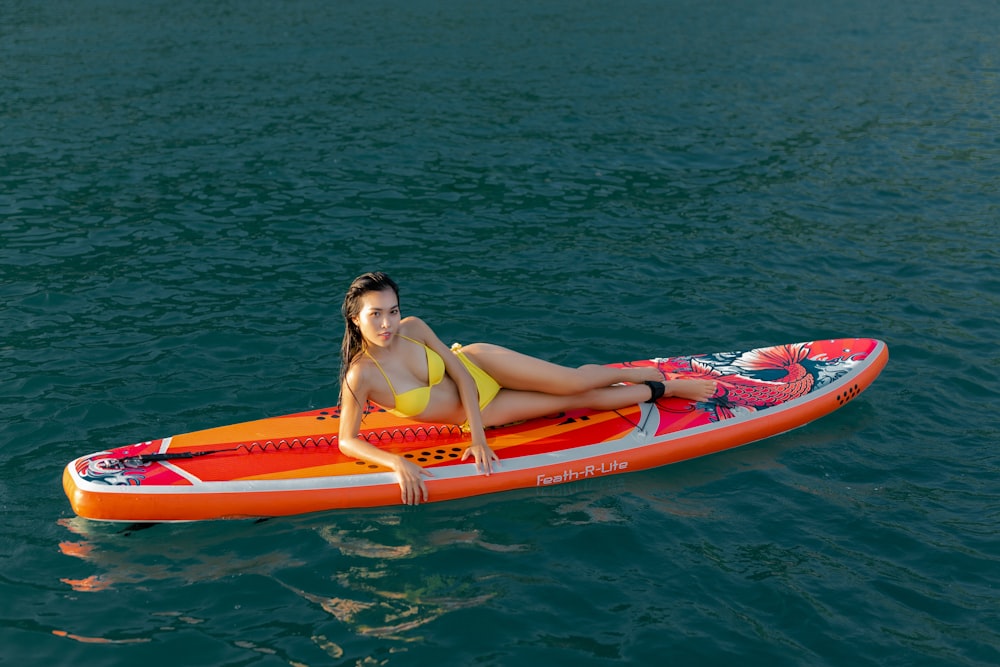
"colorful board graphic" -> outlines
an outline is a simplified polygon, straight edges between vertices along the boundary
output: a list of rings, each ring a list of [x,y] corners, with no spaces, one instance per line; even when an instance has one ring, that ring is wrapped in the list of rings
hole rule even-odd
[[[487,440],[502,460],[499,471],[487,477],[476,472],[474,464],[459,461],[469,439],[456,425],[417,423],[375,409],[364,417],[362,436],[429,469],[432,475],[427,481],[431,502],[520,488],[541,487],[651,468],[735,447],[799,427],[846,404],[872,383],[888,360],[887,346],[877,339],[855,338],[805,342],[744,351],[643,360],[619,366],[656,366],[668,376],[710,377],[719,381],[716,395],[704,403],[672,398],[615,411],[580,410],[487,430]],[[108,521],[153,522],[279,516],[327,510],[400,504],[400,491],[392,471],[344,456],[337,447],[338,409],[328,408],[198,431],[129,445],[80,457],[66,465],[62,481],[73,510],[82,517]]]

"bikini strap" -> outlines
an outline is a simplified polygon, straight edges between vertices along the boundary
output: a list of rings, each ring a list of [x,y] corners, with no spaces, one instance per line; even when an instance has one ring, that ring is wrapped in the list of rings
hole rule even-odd
[[[386,380],[394,397],[398,396],[397,395],[389,377],[376,359],[371,355],[370,355],[366,349],[364,352],[366,356],[373,361],[380,372]],[[397,334],[402,338],[425,348],[425,353],[431,351],[427,345],[421,342],[401,334]],[[429,370],[429,359],[428,361],[428,372]]]
[[[386,381],[394,397],[397,395],[391,382],[391,381],[377,360],[365,350],[365,355],[374,362],[376,366]]]

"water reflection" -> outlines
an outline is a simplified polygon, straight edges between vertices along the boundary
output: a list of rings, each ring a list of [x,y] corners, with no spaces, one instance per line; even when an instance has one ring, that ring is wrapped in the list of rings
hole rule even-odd
[[[256,575],[270,581],[336,620],[347,634],[410,642],[421,638],[413,632],[451,612],[483,605],[498,593],[489,576],[454,574],[450,563],[472,549],[496,555],[528,551],[529,545],[485,539],[479,530],[447,527],[425,529],[424,518],[417,514],[418,521],[402,521],[399,513],[337,515],[335,524],[328,517],[273,521],[273,528],[258,528],[247,522],[154,527],[130,526],[123,528],[76,518],[58,521],[73,537],[59,542],[60,553],[87,563],[92,571],[84,577],[60,577],[60,581],[76,593],[99,594],[116,589],[142,590],[174,579],[186,585],[211,583],[237,576]],[[156,611],[161,630],[193,626],[205,621],[197,612]],[[310,635],[313,643],[332,658],[343,654],[339,637],[316,633]],[[84,642],[103,641],[98,637],[84,637],[65,630],[61,636]],[[312,552],[313,562],[304,559],[303,549]],[[283,542],[295,546],[288,548],[272,546]],[[303,530],[319,538],[310,540]],[[245,647],[259,652],[262,646]],[[325,553],[315,545],[326,544]],[[165,617],[170,627],[162,627]]]

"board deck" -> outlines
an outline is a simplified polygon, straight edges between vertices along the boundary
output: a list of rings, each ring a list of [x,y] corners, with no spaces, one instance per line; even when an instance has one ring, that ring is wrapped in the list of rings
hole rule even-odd
[[[711,377],[719,382],[715,397],[700,403],[673,397],[616,411],[579,410],[486,430],[487,441],[501,459],[499,470],[488,477],[478,473],[473,463],[459,461],[470,439],[455,425],[418,423],[373,408],[364,418],[361,436],[428,469],[429,501],[441,501],[520,488],[541,487],[651,468],[735,447],[799,427],[846,404],[871,384],[888,361],[888,350],[884,342],[866,337],[805,342],[733,352],[650,359],[617,366],[656,366],[669,377]],[[401,504],[399,486],[391,470],[341,455],[337,444],[338,408],[327,408],[231,425],[146,441],[81,457],[67,464],[62,481],[73,510],[82,517],[108,521],[153,522],[280,516],[327,510]]]

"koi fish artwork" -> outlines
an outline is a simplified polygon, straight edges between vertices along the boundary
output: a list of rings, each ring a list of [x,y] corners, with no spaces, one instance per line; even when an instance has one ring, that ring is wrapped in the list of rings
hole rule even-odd
[[[796,343],[752,350],[745,352],[723,353],[690,357],[686,368],[663,369],[670,374],[683,372],[683,377],[713,379],[719,384],[716,394],[701,406],[712,413],[711,421],[730,419],[738,413],[764,409],[805,396],[816,388],[822,387],[848,372],[849,357],[828,358],[812,356],[810,343]]]

